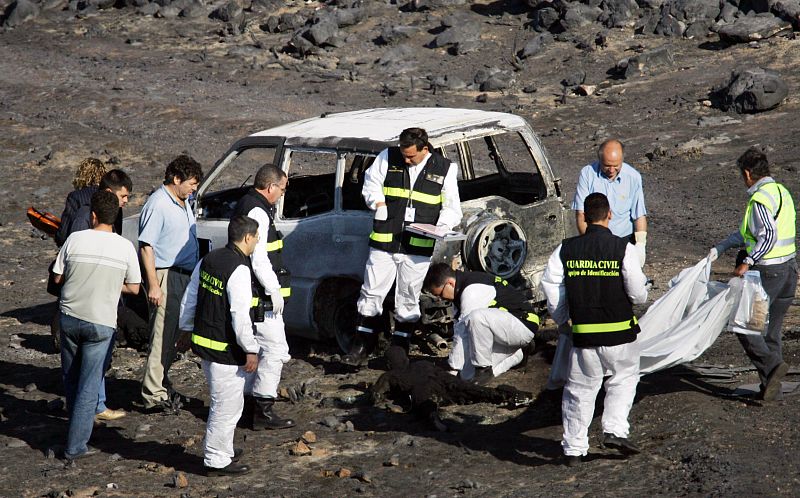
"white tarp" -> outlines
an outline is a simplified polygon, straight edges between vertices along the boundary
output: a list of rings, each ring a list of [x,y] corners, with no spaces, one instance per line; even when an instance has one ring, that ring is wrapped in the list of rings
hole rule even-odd
[[[643,375],[694,360],[710,347],[727,325],[731,314],[738,301],[741,286],[726,284],[710,280],[711,261],[706,257],[693,267],[685,269],[671,281],[669,291],[651,305],[639,321],[641,331],[637,338],[641,346],[640,371]],[[565,384],[569,366],[569,352],[572,346],[569,328],[565,327],[560,334],[547,389],[557,389]]]

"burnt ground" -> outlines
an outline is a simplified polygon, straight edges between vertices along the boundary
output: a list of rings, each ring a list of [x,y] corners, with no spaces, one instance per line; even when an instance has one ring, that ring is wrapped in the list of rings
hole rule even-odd
[[[608,31],[608,47],[585,50],[561,41],[523,62],[512,87],[476,103],[477,90],[428,89],[426,77],[446,74],[468,81],[487,64],[510,70],[511,47],[533,36],[524,13],[503,10],[504,3],[478,2],[462,14],[482,22],[482,49],[460,57],[426,47],[445,12],[399,13],[396,6],[376,2],[368,19],[348,28],[345,46],[301,59],[268,48],[284,46],[288,34],[269,34],[252,27],[245,35],[225,35],[223,24],[211,20],[155,19],[116,9],[81,14],[51,9],[24,25],[0,33],[0,310],[0,495],[236,496],[259,495],[312,496],[500,496],[795,495],[798,483],[795,455],[800,448],[796,397],[768,405],[727,396],[737,384],[757,382],[755,372],[743,372],[726,384],[698,379],[679,367],[643,378],[631,417],[633,436],[645,453],[624,461],[599,449],[599,419],[592,425],[592,459],[576,469],[559,465],[560,414],[558,401],[544,396],[528,408],[512,411],[484,404],[445,409],[451,432],[437,433],[405,414],[369,406],[362,392],[381,372],[370,368],[354,374],[339,367],[333,346],[295,340],[284,377],[285,386],[307,385],[304,399],[280,404],[279,411],[298,420],[297,429],[267,433],[236,432],[254,472],[238,479],[200,476],[205,410],[199,405],[172,415],[145,415],[133,410],[144,356],[131,349],[117,349],[108,385],[109,406],[128,409],[129,416],[96,429],[92,443],[103,451],[70,467],[47,456],[48,448],[63,442],[68,421],[57,400],[62,394],[59,359],[49,343],[49,321],[55,305],[44,289],[46,268],[56,253],[54,243],[32,230],[23,213],[30,204],[60,214],[77,163],[94,154],[131,172],[136,190],[128,212],[134,212],[158,183],[166,162],[186,150],[209,168],[234,140],[260,129],[326,112],[385,106],[436,105],[516,112],[532,122],[564,179],[565,200],[571,200],[579,168],[592,158],[600,141],[614,135],[626,143],[626,159],[644,174],[651,235],[646,272],[658,282],[652,298],[661,294],[671,276],[704,256],[710,246],[736,228],[747,200],[734,161],[748,145],[768,145],[777,178],[798,194],[799,68],[800,40],[782,38],[749,45],[718,46],[715,34],[703,41],[633,35],[631,28]],[[776,110],[706,127],[697,125],[701,117],[722,118],[725,114],[701,102],[739,64],[763,65],[780,71],[790,87],[790,97]],[[669,45],[676,63],[635,80],[615,80],[595,96],[562,98],[561,79],[583,68],[591,85],[609,79],[608,69],[637,50]],[[375,63],[389,48],[373,43],[382,26],[397,22],[418,25],[421,33],[407,41],[414,55],[403,63],[385,66]],[[537,393],[544,387],[552,345],[501,381]],[[734,337],[726,333],[696,362],[737,367],[750,365]],[[177,362],[172,376],[180,392],[207,403],[204,380],[196,363],[190,359]],[[800,363],[800,315],[793,305],[785,329],[785,358],[792,366]],[[317,433],[312,456],[290,456],[292,444],[307,430]],[[715,264],[716,278],[727,279],[733,261],[729,254]],[[342,468],[367,475],[363,479],[327,476]],[[189,487],[174,489],[175,472],[185,473]],[[332,428],[320,423],[332,416],[351,424]],[[312,8],[317,4],[288,3],[289,9]],[[597,28],[589,25],[583,34],[592,38]],[[522,93],[524,86],[536,86],[536,93]]]

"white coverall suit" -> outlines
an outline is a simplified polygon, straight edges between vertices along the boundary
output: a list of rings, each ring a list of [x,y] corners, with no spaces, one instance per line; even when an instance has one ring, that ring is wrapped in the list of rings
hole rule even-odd
[[[604,376],[610,376],[605,383],[606,394],[601,424],[604,433],[610,433],[622,438],[628,437],[630,427],[628,416],[634,400],[639,377],[640,350],[638,341],[615,346],[581,347],[572,347],[569,372],[562,399],[562,411],[563,431],[562,448],[566,456],[586,456],[589,447],[588,430],[593,417],[596,397],[603,382]],[[560,256],[561,248],[560,244],[552,254],[542,278],[541,284],[547,299],[548,309],[554,321],[560,326],[569,321],[569,310],[564,279],[564,267]],[[643,304],[647,299],[646,278],[641,269],[638,252],[633,245],[628,243],[622,265],[622,276],[627,296],[633,304]]]
[[[395,298],[395,314],[398,322],[416,322],[420,319],[419,301],[422,285],[430,263],[430,257],[389,252],[370,248],[360,295],[357,304],[359,314],[368,318],[381,315],[385,298],[396,279]],[[442,194],[443,199],[437,225],[450,230],[461,222],[462,216],[457,183],[457,166],[452,162],[443,183]],[[376,158],[366,172],[362,192],[366,204],[371,210],[376,211],[378,202],[385,202],[383,186],[388,167],[388,149],[384,149]],[[417,166],[407,165],[411,187],[415,183],[418,176],[431,156],[430,152]]]
[[[522,348],[533,340],[535,334],[516,317],[507,311],[489,307],[490,303],[495,300],[496,292],[494,286],[476,283],[467,286],[461,294],[458,305],[459,311],[459,318],[454,327],[454,339],[452,348],[448,358],[448,363],[451,368],[458,371],[461,379],[470,380],[474,375],[476,367],[491,366],[495,378],[521,362],[523,358]]]
[[[282,314],[267,311],[263,322],[256,322],[256,339],[260,347],[258,363],[258,368],[252,379],[252,386],[248,385],[245,391],[261,398],[277,398],[277,391],[280,381],[283,364],[291,359],[285,333],[285,329]],[[251,257],[253,272],[260,283],[271,297],[280,296],[280,284],[268,255],[267,247],[268,233],[271,221],[268,214],[261,208],[255,207],[246,215],[258,222],[259,241],[254,252]]]
[[[217,363],[203,359],[201,365],[209,386],[210,396],[210,406],[204,443],[204,465],[213,468],[223,468],[230,464],[234,455],[233,441],[236,425],[242,414],[244,403],[244,394],[245,384],[249,375],[242,366]],[[228,281],[226,290],[230,304],[230,312],[237,343],[247,354],[257,354],[259,347],[254,337],[250,313],[252,295],[250,271],[245,265],[241,265],[233,273]],[[180,309],[179,328],[184,331],[193,331],[198,292],[200,263],[198,263],[191,276],[189,284],[183,296]]]

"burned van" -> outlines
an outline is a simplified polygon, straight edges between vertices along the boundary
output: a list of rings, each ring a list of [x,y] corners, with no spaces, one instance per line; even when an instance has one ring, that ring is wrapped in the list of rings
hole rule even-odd
[[[562,206],[560,182],[540,141],[524,118],[511,114],[465,109],[437,108],[380,108],[324,115],[261,131],[236,141],[214,166],[199,187],[194,208],[202,253],[225,244],[228,221],[236,204],[251,184],[258,167],[268,163],[280,166],[289,175],[289,187],[276,209],[275,225],[283,234],[283,259],[292,276],[292,294],[283,313],[288,332],[312,338],[336,338],[344,349],[349,343],[357,298],[366,261],[373,216],[361,195],[365,172],[380,151],[397,143],[401,130],[411,127],[424,127],[434,148],[458,166],[458,182],[463,218],[458,229],[468,236],[462,241],[437,242],[432,261],[459,259],[464,268],[491,272],[528,291],[533,301],[544,304],[537,287],[549,255],[573,224],[570,212]],[[435,304],[423,299],[423,322],[447,321]],[[135,217],[126,220],[128,237],[135,238]]]

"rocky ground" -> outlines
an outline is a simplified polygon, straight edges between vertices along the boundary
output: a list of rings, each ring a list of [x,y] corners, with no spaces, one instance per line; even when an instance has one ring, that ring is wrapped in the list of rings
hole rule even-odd
[[[287,388],[305,386],[296,402],[281,403],[279,410],[299,421],[296,429],[267,433],[236,432],[254,472],[239,479],[201,476],[205,408],[196,404],[174,414],[145,415],[133,410],[144,356],[131,349],[117,349],[108,385],[109,405],[129,410],[129,416],[96,429],[92,443],[103,452],[67,467],[47,450],[63,442],[67,421],[63,410],[59,358],[49,343],[49,321],[55,305],[44,291],[46,268],[56,253],[54,244],[30,227],[23,212],[30,204],[59,214],[77,162],[92,154],[130,172],[136,188],[129,213],[141,206],[171,158],[185,150],[209,168],[234,140],[260,129],[322,113],[385,106],[451,106],[515,112],[531,121],[564,179],[565,200],[571,199],[579,168],[591,159],[603,138],[618,137],[626,144],[626,159],[644,174],[651,235],[646,272],[657,281],[653,297],[661,294],[670,278],[705,255],[710,246],[736,228],[747,198],[734,161],[749,145],[760,144],[768,149],[776,177],[798,194],[799,63],[793,2],[644,1],[640,2],[432,1],[301,2],[261,0],[228,3],[175,0],[111,2],[90,0],[6,4],[0,47],[0,250],[0,496],[379,496],[796,495],[798,480],[793,456],[800,448],[796,397],[767,405],[729,395],[736,385],[756,381],[755,372],[744,370],[725,383],[700,378],[679,367],[643,378],[632,414],[633,436],[646,451],[625,461],[598,448],[599,422],[592,426],[592,458],[577,469],[559,465],[560,413],[557,399],[543,395],[530,407],[512,411],[484,404],[445,409],[451,432],[436,432],[405,414],[370,405],[363,393],[381,372],[372,368],[355,373],[340,367],[332,345],[294,341],[284,378]],[[538,394],[544,388],[552,345],[510,374],[503,381]],[[726,333],[696,362],[742,368],[750,364],[732,335]],[[198,363],[189,357],[175,364],[173,378],[179,390],[201,402],[208,400]],[[731,72],[741,66],[776,71],[743,73],[757,99],[739,99],[715,90],[729,83]],[[785,358],[792,366],[800,363],[800,313],[792,306],[785,329]],[[715,264],[715,277],[725,281],[733,262],[729,254]],[[748,114],[735,112],[775,106],[771,111]],[[309,455],[297,443],[305,432]]]

